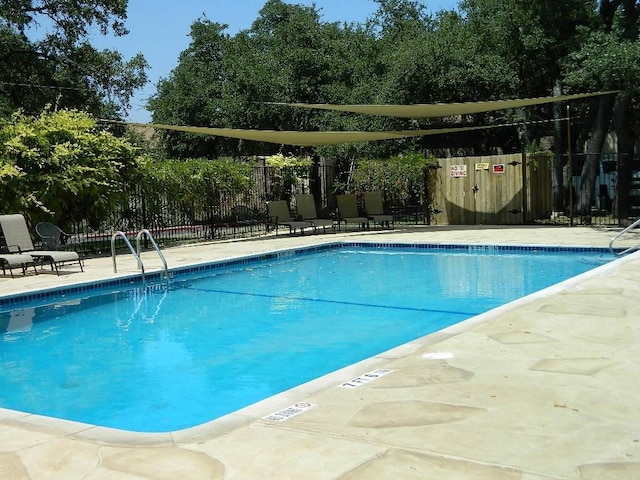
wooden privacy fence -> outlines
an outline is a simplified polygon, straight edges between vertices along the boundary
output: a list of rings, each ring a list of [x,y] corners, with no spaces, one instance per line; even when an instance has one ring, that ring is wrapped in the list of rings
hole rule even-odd
[[[521,154],[508,155],[440,159],[439,168],[430,171],[431,206],[430,219],[432,224],[470,225],[481,224],[522,224],[549,217],[552,210],[551,164],[548,156],[529,156]]]

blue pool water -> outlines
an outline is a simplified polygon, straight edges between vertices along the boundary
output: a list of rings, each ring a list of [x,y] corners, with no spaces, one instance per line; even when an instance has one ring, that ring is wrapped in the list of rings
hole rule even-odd
[[[4,303],[0,299],[0,407],[133,431],[166,432],[198,425],[315,378],[463,320],[610,261],[613,257],[597,251],[504,250],[497,248],[391,248],[341,245],[233,263],[220,267],[178,274],[170,281],[149,285],[118,285]]]

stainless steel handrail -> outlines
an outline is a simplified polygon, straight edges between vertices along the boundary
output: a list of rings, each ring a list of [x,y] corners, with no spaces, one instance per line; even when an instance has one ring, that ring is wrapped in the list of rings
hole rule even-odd
[[[114,273],[117,273],[115,243],[117,238],[120,237],[122,238],[132,254],[136,259],[140,271],[141,269],[143,280],[145,275],[144,266],[140,257],[136,252],[127,237],[125,233],[121,231],[117,231],[112,235],[111,242],[111,247]]]
[[[140,259],[141,249],[141,239],[143,235],[146,235],[149,240],[151,241],[152,245],[162,261],[164,266],[165,278],[168,278],[168,268],[166,260],[164,256],[160,250],[152,235],[149,230],[143,229],[138,232],[136,239],[137,255]]]
[[[611,239],[609,243],[609,248],[612,254],[617,256],[621,256],[632,251],[640,249],[640,245],[633,246],[626,249],[620,252],[616,252],[613,247],[614,242],[623,235],[640,224],[640,218],[625,228],[614,236]]]

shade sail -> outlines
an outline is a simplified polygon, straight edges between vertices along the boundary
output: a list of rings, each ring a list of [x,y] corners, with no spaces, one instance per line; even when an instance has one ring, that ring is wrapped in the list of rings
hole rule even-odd
[[[616,93],[618,91],[603,91],[588,93],[534,98],[460,103],[448,103],[397,105],[386,104],[382,105],[347,105],[325,104],[283,103],[270,102],[271,105],[280,105],[305,108],[340,111],[346,112],[415,119],[453,116],[486,112],[559,102],[579,99]]]
[[[286,145],[307,146],[307,147],[394,139],[451,133],[474,130],[500,127],[506,125],[483,126],[414,130],[365,132],[353,131],[316,131],[310,132],[240,129],[185,126],[179,126],[159,124],[149,124],[130,122],[110,122],[143,127],[217,136]]]

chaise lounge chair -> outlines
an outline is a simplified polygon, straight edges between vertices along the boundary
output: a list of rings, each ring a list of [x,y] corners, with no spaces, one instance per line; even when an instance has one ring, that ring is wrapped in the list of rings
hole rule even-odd
[[[347,224],[351,223],[358,224],[361,229],[368,229],[369,225],[369,221],[367,217],[361,216],[358,209],[357,200],[356,196],[351,194],[351,195],[336,195],[338,209],[339,219],[338,227],[343,222]]]
[[[302,220],[312,222],[316,228],[322,227],[324,232],[326,232],[326,228],[330,226],[335,233],[335,224],[333,219],[319,218],[318,217],[315,204],[315,200],[312,194],[299,194],[295,196],[295,200],[298,214]]]
[[[73,251],[59,251],[35,250],[24,216],[20,214],[11,214],[9,215],[0,215],[0,224],[9,252],[29,255],[37,262],[48,262],[53,270],[59,275],[59,265],[69,262],[77,262],[83,272],[82,263],[77,252]]]
[[[3,275],[7,274],[6,273],[6,268],[8,268],[12,279],[14,277],[13,272],[13,268],[20,267],[22,270],[23,275],[26,275],[27,267],[30,265],[32,265],[36,274],[37,274],[33,257],[29,255],[25,254],[7,253],[0,253],[0,268],[2,268]]]
[[[289,232],[293,234],[298,228],[301,234],[304,234],[304,228],[312,228],[315,230],[315,226],[312,222],[293,220],[288,206],[286,201],[282,200],[272,201],[267,202],[267,207],[269,219],[269,225],[273,225],[277,234],[279,225],[289,227]]]
[[[394,228],[394,219],[393,215],[386,214],[384,213],[382,193],[380,191],[364,192],[364,200],[366,213],[369,219],[384,228],[385,224],[389,228]]]

